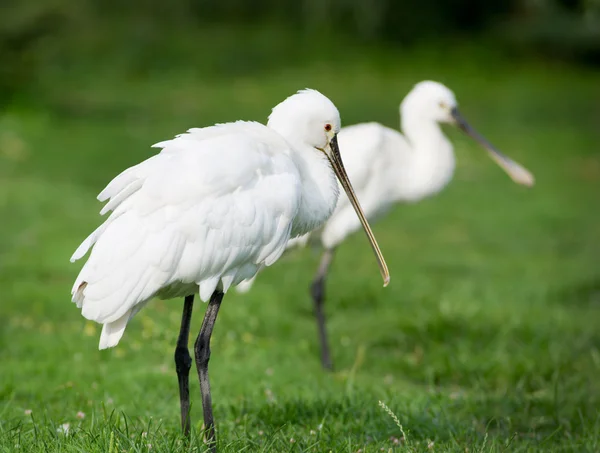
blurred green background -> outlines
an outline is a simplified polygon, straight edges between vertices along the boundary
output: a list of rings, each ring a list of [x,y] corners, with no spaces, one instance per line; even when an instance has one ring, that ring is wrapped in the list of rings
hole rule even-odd
[[[0,8],[0,451],[89,452],[203,451],[199,391],[192,371],[194,437],[189,445],[179,436],[177,386],[172,356],[181,317],[181,301],[155,301],[132,321],[119,348],[98,352],[99,327],[84,320],[70,300],[70,287],[81,265],[68,263],[72,251],[100,221],[95,196],[116,173],[154,154],[149,145],[191,128],[237,119],[265,121],[271,107],[301,87],[321,90],[338,105],[344,125],[373,120],[398,128],[398,104],[415,83],[425,78],[442,81],[455,91],[464,114],[491,142],[535,173],[538,182],[531,191],[515,186],[474,143],[448,127],[458,157],[455,179],[442,194],[414,205],[400,205],[374,228],[392,273],[392,285],[383,291],[371,251],[360,233],[340,248],[332,269],[327,310],[336,371],[331,375],[320,370],[316,332],[307,290],[319,256],[310,249],[292,252],[262,274],[250,294],[228,293],[213,337],[211,377],[221,451],[364,451],[600,451],[600,259],[600,3],[596,0],[514,0],[496,3],[461,0],[188,1],[129,1],[4,0]],[[196,304],[192,332],[200,327],[204,306]],[[396,415],[405,432],[379,404],[381,400]]]

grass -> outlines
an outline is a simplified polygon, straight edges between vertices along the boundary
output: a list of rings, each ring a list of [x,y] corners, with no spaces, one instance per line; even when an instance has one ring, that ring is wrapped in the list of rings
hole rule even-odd
[[[338,104],[345,124],[374,119],[396,128],[398,103],[414,82],[424,78],[440,79],[455,90],[465,115],[496,145],[536,173],[537,185],[532,191],[516,187],[470,140],[449,129],[459,160],[454,182],[439,196],[414,205],[400,206],[374,227],[392,273],[392,284],[384,291],[369,247],[361,234],[340,248],[332,269],[327,310],[336,371],[330,375],[320,369],[316,334],[307,289],[319,258],[311,249],[291,253],[263,274],[249,295],[228,294],[214,332],[211,373],[220,451],[313,452],[441,451],[450,452],[600,451],[600,276],[598,272],[600,161],[598,154],[600,107],[597,74],[575,68],[483,58],[481,66],[469,54],[434,52],[416,57],[389,50],[375,56],[309,64],[289,64],[277,71],[203,78],[183,69],[126,78],[101,67],[96,74],[80,74],[41,88],[38,108],[13,106],[0,117],[0,452],[203,452],[200,398],[196,380],[192,380],[194,435],[189,445],[179,435],[177,385],[172,358],[183,301],[154,301],[134,319],[117,349],[98,352],[99,326],[85,321],[69,300],[69,290],[80,266],[67,261],[75,247],[100,221],[95,196],[114,174],[152,154],[149,145],[191,127],[239,118],[264,120],[271,106],[299,88],[309,86],[322,90]],[[199,330],[204,307],[197,303],[192,330]]]

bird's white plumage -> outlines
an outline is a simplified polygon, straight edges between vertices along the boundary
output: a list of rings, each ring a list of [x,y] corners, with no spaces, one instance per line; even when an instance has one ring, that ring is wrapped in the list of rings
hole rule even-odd
[[[250,122],[238,122],[191,130],[173,139],[154,145],[163,149],[160,153],[126,170],[111,181],[98,197],[102,201],[109,200],[101,212],[112,211],[107,220],[82,243],[71,258],[73,262],[92,250],[73,286],[73,300],[82,311],[83,316],[104,325],[100,342],[100,349],[117,345],[130,318],[153,296],[167,298],[188,295],[198,291],[205,302],[219,286],[225,293],[229,287],[254,276],[261,267],[270,265],[279,258],[291,237],[302,235],[322,224],[334,209],[338,194],[335,177],[325,156],[313,146],[325,146],[326,137],[321,124],[313,136],[305,134],[312,126],[306,126],[304,136],[290,135],[281,127],[289,121],[301,126],[307,123],[329,121],[339,130],[339,114],[332,102],[316,91],[305,90],[287,99],[272,113],[273,127]]]
[[[338,141],[346,170],[367,218],[373,221],[387,212],[396,202],[415,202],[439,192],[451,181],[455,167],[454,148],[441,129],[440,123],[455,123],[451,111],[458,106],[455,95],[449,88],[437,82],[424,81],[415,85],[403,100],[400,106],[402,133],[377,123],[363,123],[343,128],[338,135]],[[309,234],[316,235],[327,250],[335,247],[362,226],[347,197],[339,197],[335,211],[320,230]],[[240,292],[248,292],[255,278],[244,282],[238,287]],[[293,241],[288,244],[288,248],[295,246],[299,242]]]
[[[449,89],[436,82],[425,81],[417,84],[400,105],[403,134],[378,123],[363,123],[343,128],[337,136],[347,172],[367,217],[374,220],[383,215],[397,202],[415,202],[440,191],[450,182],[455,168],[455,160],[452,145],[443,133],[439,123],[452,121],[446,108],[440,108],[440,102],[451,108],[457,105],[455,97]],[[346,237],[360,228],[360,223],[347,197],[340,197],[335,211],[318,233],[324,248],[332,248],[344,241]]]
[[[439,105],[442,101],[451,107],[457,104],[451,91],[440,83],[426,81],[417,84],[400,105],[403,130],[406,135],[378,123],[363,123],[342,128],[338,134],[338,141],[347,173],[367,218],[376,219],[387,212],[397,201],[416,201],[439,191],[451,180],[455,165],[452,145],[442,132],[438,122],[452,121]],[[343,242],[345,238],[360,228],[361,224],[347,197],[342,195],[338,201],[334,212],[321,229],[314,232],[325,248],[332,248]],[[238,284],[238,292],[247,292],[255,281],[254,277]],[[305,244],[312,233],[308,233],[304,238],[290,241],[286,248]]]

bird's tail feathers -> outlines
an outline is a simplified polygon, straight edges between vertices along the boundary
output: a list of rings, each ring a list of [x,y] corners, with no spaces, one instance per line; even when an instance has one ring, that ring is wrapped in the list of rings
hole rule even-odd
[[[129,310],[121,317],[115,321],[103,325],[103,327],[100,338],[99,347],[100,350],[110,348],[116,346],[119,342],[123,335],[128,322],[131,316],[131,310]]]
[[[249,292],[256,278],[256,275],[250,279],[245,280],[239,283],[236,287],[236,291],[241,294],[244,294]]]

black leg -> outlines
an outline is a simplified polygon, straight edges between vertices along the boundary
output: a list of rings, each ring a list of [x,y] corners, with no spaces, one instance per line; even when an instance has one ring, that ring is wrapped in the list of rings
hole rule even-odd
[[[223,297],[223,292],[216,290],[212,295],[207,308],[200,332],[195,343],[195,356],[201,391],[203,409],[205,432],[205,438],[209,446],[211,453],[215,453],[216,449],[215,432],[208,369],[208,365],[210,357],[210,341],[213,329]]]
[[[325,288],[325,284],[328,270],[334,255],[334,249],[326,249],[323,254],[317,273],[311,286],[311,293],[313,300],[321,349],[321,360],[323,368],[332,371],[333,367],[329,347],[326,328],[326,323],[323,304],[324,304]]]
[[[190,431],[190,425],[189,410],[190,406],[189,395],[189,371],[191,367],[192,361],[188,348],[188,344],[190,325],[192,314],[194,295],[190,295],[185,298],[180,331],[174,356],[179,385],[179,389],[181,413],[181,424],[184,435],[188,438]]]

